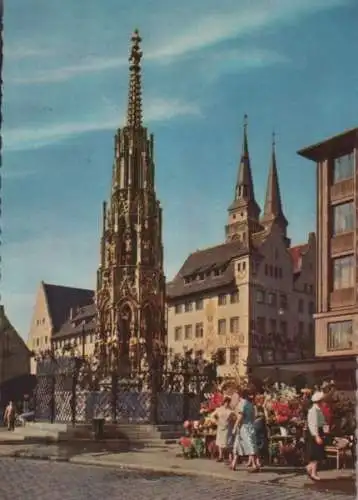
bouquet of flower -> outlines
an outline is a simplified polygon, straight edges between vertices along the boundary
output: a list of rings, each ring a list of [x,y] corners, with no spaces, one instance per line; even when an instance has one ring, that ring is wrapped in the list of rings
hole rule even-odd
[[[184,458],[193,458],[195,455],[195,447],[194,449],[192,438],[186,436],[181,438],[180,437],[179,444],[181,446]]]

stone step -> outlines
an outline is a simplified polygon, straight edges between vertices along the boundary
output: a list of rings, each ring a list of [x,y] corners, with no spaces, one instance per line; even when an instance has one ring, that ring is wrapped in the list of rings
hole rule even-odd
[[[170,441],[164,441],[160,439],[152,439],[150,440],[139,440],[131,441],[130,443],[130,447],[133,448],[139,447],[147,448],[166,449],[170,448],[175,445],[177,445],[177,441],[174,440]]]
[[[174,431],[182,431],[183,427],[183,425],[181,424],[158,424],[160,425],[156,425],[155,427],[159,432]]]
[[[66,432],[69,426],[69,424],[65,423],[60,423],[40,422],[28,422],[25,427],[27,428],[43,430],[43,431],[47,430],[53,432],[51,431],[62,432]]]

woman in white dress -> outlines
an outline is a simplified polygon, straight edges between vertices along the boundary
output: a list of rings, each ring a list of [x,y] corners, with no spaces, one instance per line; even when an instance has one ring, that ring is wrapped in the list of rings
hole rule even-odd
[[[212,416],[216,420],[217,424],[216,445],[218,449],[219,454],[218,459],[219,462],[223,461],[224,452],[228,447],[229,443],[230,433],[231,424],[235,417],[235,415],[232,410],[230,406],[231,399],[229,396],[225,396],[222,405],[216,409]]]

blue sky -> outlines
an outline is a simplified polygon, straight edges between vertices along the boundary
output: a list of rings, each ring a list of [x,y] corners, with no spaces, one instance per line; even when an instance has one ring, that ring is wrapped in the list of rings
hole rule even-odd
[[[358,67],[356,63],[358,4],[356,0],[150,0],[88,0],[84,1],[12,0],[5,5],[3,136],[3,266],[2,299],[13,323],[26,339],[39,280],[77,286],[94,287],[99,254],[99,223],[102,200],[109,194],[115,128],[123,124],[126,105],[128,76],[127,63],[129,38],[133,28],[139,28],[143,39],[144,121],[156,138],[157,191],[164,209],[164,234],[166,273],[169,278],[174,276],[188,252],[223,241],[227,207],[232,200],[241,144],[243,114],[249,114],[249,142],[257,199],[262,204],[269,162],[272,129],[276,129],[278,163],[283,200],[293,243],[304,241],[315,225],[315,165],[296,156],[297,149],[357,125]]]

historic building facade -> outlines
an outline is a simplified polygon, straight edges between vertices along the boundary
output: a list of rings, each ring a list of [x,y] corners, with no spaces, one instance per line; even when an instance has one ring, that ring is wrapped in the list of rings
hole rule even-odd
[[[225,229],[226,241],[214,247],[204,249],[190,254],[172,282],[167,285],[168,323],[168,347],[174,352],[180,353],[185,349],[192,349],[207,356],[217,354],[220,375],[246,375],[250,366],[293,360],[313,356],[312,348],[314,341],[313,314],[315,310],[315,235],[310,233],[307,244],[291,247],[287,232],[287,221],[283,211],[278,178],[275,145],[273,140],[265,203],[263,215],[255,198],[248,144],[247,125],[245,117],[243,145],[233,200],[228,209],[228,221]]]
[[[5,313],[4,306],[0,305],[0,406],[7,402],[1,401],[1,386],[5,383],[13,379],[30,374],[30,360],[31,354],[24,341],[10,322]]]
[[[31,360],[31,373],[36,373],[36,356],[42,352],[51,349],[53,339],[65,324],[73,318],[80,308],[94,303],[94,291],[90,290],[58,285],[49,284],[42,281],[38,288],[29,330],[27,344],[29,349],[34,355]]]
[[[326,358],[335,356],[337,362],[357,355],[358,311],[358,128],[356,128],[299,151],[300,155],[315,162],[317,171],[317,303],[315,319],[316,327],[316,338],[315,347],[317,356]]]

